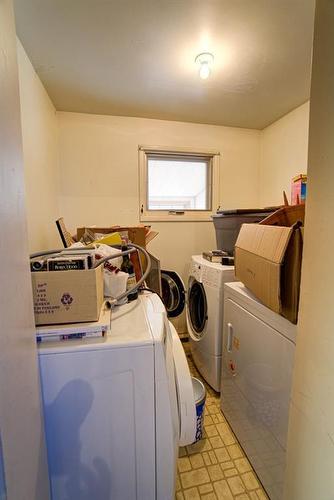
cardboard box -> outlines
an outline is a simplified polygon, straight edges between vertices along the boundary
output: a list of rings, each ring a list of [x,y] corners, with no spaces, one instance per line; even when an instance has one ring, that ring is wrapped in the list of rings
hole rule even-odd
[[[97,321],[99,316],[104,297],[103,292],[103,280],[102,265],[97,268],[88,270],[62,271],[44,271],[31,273],[33,293],[35,319],[36,325],[41,325]]]
[[[146,248],[149,242],[153,240],[158,234],[158,232],[150,230],[151,226],[146,226],[141,225],[137,226],[121,226],[99,227],[95,226],[87,227],[89,226],[77,228],[77,240],[79,241],[85,232],[86,229],[88,229],[94,233],[107,234],[115,232],[119,232],[120,234],[123,232],[127,233],[128,237],[131,242],[140,246]],[[137,257],[135,253],[131,257],[135,270],[137,282],[141,278],[142,274],[142,270],[146,270],[146,260],[143,254],[140,255],[140,261]]]
[[[302,226],[304,218],[304,207],[302,208],[289,207],[281,209],[270,216],[259,224],[244,224],[241,229],[235,247],[235,271],[237,279],[241,281],[269,308],[285,317],[293,323],[297,323],[298,313],[303,240],[302,235]],[[277,225],[278,221],[282,225]]]
[[[119,226],[101,227],[93,226],[89,227],[88,226],[77,228],[77,240],[79,241],[83,235],[86,228],[95,233],[105,234],[109,234],[115,232],[127,232],[129,237],[130,241],[142,247],[146,248],[149,242],[158,235],[158,232],[150,230],[150,226]]]
[[[291,186],[291,203],[292,205],[299,204],[297,203],[305,204],[306,199],[307,185],[307,175],[303,174],[299,174],[292,179]]]

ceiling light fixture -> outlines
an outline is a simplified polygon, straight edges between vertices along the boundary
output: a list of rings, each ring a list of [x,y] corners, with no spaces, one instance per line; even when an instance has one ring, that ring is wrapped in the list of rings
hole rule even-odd
[[[213,54],[208,52],[206,52],[199,54],[195,59],[195,63],[199,65],[199,75],[201,79],[207,79],[210,75],[214,58]]]

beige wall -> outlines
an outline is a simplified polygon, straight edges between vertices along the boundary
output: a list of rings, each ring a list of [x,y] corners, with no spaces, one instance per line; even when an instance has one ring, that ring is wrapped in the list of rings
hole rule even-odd
[[[261,131],[261,152],[259,186],[259,200],[260,206],[277,205],[283,203],[282,191],[285,190],[290,202],[291,184],[291,179],[296,175],[302,173],[307,173],[308,126],[309,124],[309,101],[294,110]]]
[[[28,254],[21,130],[18,74],[14,17],[12,1],[0,1],[0,169],[1,173],[0,192],[0,266],[1,286],[0,313],[1,322],[0,331],[0,426],[4,468],[8,500],[49,500],[49,484],[44,437],[44,429],[41,411],[40,392],[34,324],[31,283]]]
[[[298,331],[294,378],[289,427],[287,480],[285,500],[329,500],[334,498],[334,330],[334,309],[333,305],[334,261],[333,257],[334,239],[334,105],[334,61],[333,57],[334,37],[334,2],[330,0],[317,0],[312,78],[310,121],[309,170],[309,190],[306,213],[304,259],[302,273],[300,318]]]
[[[55,222],[59,215],[58,208],[59,178],[58,123],[55,109],[40,80],[33,68],[20,42],[18,40],[17,48],[19,71],[20,96],[24,162],[29,248],[30,252],[52,248],[59,246],[60,242],[57,232]]]
[[[259,147],[260,132],[252,130],[146,119],[67,113],[58,113],[60,132],[60,163],[61,173],[60,206],[68,226],[73,229],[80,225],[101,224],[137,224],[139,220],[138,169],[138,144],[176,147],[186,147],[198,149],[212,149],[221,151],[221,203],[225,208],[257,206],[258,184]],[[176,270],[185,278],[191,255],[215,247],[214,225],[210,222],[166,222],[152,224],[152,228],[159,231],[159,235],[150,245],[150,250],[161,258],[162,266]]]

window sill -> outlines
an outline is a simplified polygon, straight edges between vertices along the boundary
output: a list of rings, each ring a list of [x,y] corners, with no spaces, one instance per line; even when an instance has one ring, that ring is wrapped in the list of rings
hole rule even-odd
[[[140,222],[212,222],[211,213],[207,214],[207,213],[200,216],[197,213],[196,215],[190,214],[171,215],[165,214],[167,215],[158,214],[160,215],[148,214],[140,214]]]

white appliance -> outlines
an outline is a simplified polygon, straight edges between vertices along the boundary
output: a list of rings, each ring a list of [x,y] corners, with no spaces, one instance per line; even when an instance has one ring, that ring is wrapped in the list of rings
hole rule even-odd
[[[112,313],[111,332],[105,339],[88,339],[51,343],[47,342],[39,345],[39,360],[52,496],[53,500],[165,500],[174,499],[174,492],[178,447],[195,441],[196,413],[192,384],[186,358],[178,335],[168,320],[165,309],[156,294],[140,295],[137,301],[115,308]]]
[[[283,496],[283,487],[288,426],[289,404],[291,388],[296,336],[296,325],[270,310],[257,299],[239,282],[225,284],[223,358],[222,371],[221,408],[268,494],[272,500],[281,500]]]
[[[223,331],[223,305],[224,283],[234,281],[234,266],[228,266],[210,262],[205,259],[200,255],[192,256],[189,274],[187,298],[187,326],[190,339],[191,350],[194,362],[197,368],[203,377],[214,390],[220,392],[221,374],[222,339]]]

